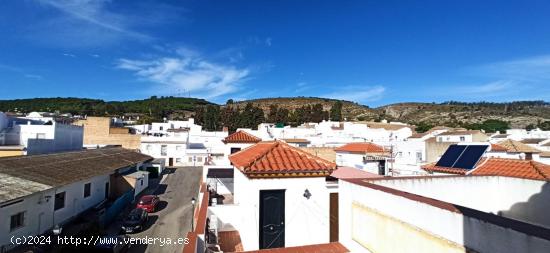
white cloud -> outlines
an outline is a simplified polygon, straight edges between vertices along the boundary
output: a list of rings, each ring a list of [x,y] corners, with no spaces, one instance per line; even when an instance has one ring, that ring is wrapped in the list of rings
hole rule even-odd
[[[64,53],[61,55],[68,57],[70,57],[75,58],[76,56],[76,55],[68,53]]]
[[[479,94],[485,96],[493,94],[497,94],[503,92],[508,92],[516,86],[517,82],[513,81],[509,81],[501,80],[502,81],[497,81],[485,84],[472,86],[462,86],[456,88],[456,93],[463,94]]]
[[[510,80],[526,82],[537,82],[550,80],[550,55],[542,55],[533,57],[501,62],[497,62],[474,67],[469,69],[469,72],[475,75],[486,76],[503,80]]]
[[[324,95],[322,97],[352,101],[359,102],[369,102],[376,101],[381,99],[386,90],[384,86],[345,86],[338,90]]]
[[[178,49],[176,56],[170,57],[161,57],[149,60],[140,60],[120,59],[117,63],[117,68],[133,71],[136,75],[142,79],[156,84],[154,92],[159,92],[166,95],[171,95],[190,92],[195,97],[203,97],[208,99],[218,97],[227,94],[233,93],[239,90],[240,86],[250,76],[250,71],[246,68],[238,68],[234,66],[215,63],[202,58],[198,53],[185,49]]]

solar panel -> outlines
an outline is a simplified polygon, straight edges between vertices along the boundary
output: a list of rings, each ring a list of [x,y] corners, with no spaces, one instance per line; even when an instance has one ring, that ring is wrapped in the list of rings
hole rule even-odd
[[[462,153],[467,146],[463,145],[459,145],[453,144],[454,145],[450,145],[443,155],[436,164],[436,166],[445,167],[452,167],[454,163],[455,163]]]
[[[468,145],[457,160],[452,167],[455,168],[465,169],[470,170],[474,168],[476,164],[484,153],[488,147],[488,145]]]

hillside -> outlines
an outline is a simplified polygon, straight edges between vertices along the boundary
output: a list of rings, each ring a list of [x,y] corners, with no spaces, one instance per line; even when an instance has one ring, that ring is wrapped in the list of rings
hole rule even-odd
[[[399,103],[373,108],[348,101],[342,101],[342,116],[349,120],[375,120],[386,119],[390,121],[399,121],[412,124],[422,124],[432,126],[440,125],[453,126],[467,126],[472,124],[481,123],[486,120],[494,119],[508,122],[513,128],[524,128],[530,125],[537,126],[541,122],[550,122],[550,103],[541,101],[525,101],[505,103],[490,103],[486,102],[472,103],[453,102],[439,103]],[[195,108],[215,104],[203,99],[174,97],[158,97],[154,96],[147,99],[126,101],[105,101],[97,99],[79,98],[41,98],[6,100],[0,100],[0,111],[17,112],[27,113],[33,111],[53,112],[100,116],[121,115],[128,113],[136,113],[141,114],[146,122],[160,120],[164,117],[179,119],[191,116]],[[286,97],[282,98],[265,98],[234,102],[224,106],[243,109],[248,102],[262,109],[265,115],[269,114],[271,104],[292,111],[305,105],[321,104],[324,110],[329,111],[337,100],[333,99],[312,97]]]
[[[430,125],[464,126],[484,122],[482,121],[493,119],[509,122],[511,127],[518,128],[524,128],[529,125],[537,125],[539,122],[550,121],[550,103],[539,101],[524,101],[504,103],[492,103],[486,102],[472,103],[454,102],[454,101],[443,103],[404,103],[392,104],[376,108],[372,108],[349,101],[342,101],[343,105],[342,115],[349,120],[375,120],[386,119],[390,121],[399,121],[412,124],[424,123]],[[236,102],[229,106],[237,106],[241,109],[247,103],[252,103],[261,108],[267,113],[269,112],[269,106],[274,105],[291,110],[298,108],[304,105],[311,105],[319,103],[323,105],[324,110],[329,110],[336,100],[330,99],[311,97],[289,97],[287,98],[270,98],[256,99]]]
[[[200,106],[213,104],[203,99],[174,97],[158,97],[154,96],[147,99],[140,100],[120,101],[105,101],[97,99],[79,98],[39,98],[6,100],[0,100],[0,111],[7,112],[15,112],[26,113],[34,111],[43,112],[50,112],[69,113],[77,115],[104,116],[117,115],[122,115],[126,113],[135,113],[147,115],[152,119],[161,119],[171,114],[186,111],[193,111],[196,106]]]
[[[329,111],[334,104],[338,100],[325,98],[311,97],[282,97],[278,98],[265,98],[242,101],[235,102],[228,106],[243,108],[247,103],[251,103],[255,106],[260,107],[265,113],[269,113],[269,109],[271,105],[275,105],[280,108],[284,108],[292,111],[305,105],[311,105],[320,104],[323,106],[323,110]],[[378,112],[364,105],[349,101],[341,100],[342,104],[342,116],[350,120],[354,120],[358,117],[365,120],[370,120],[378,118]]]
[[[536,125],[541,121],[546,121],[550,120],[550,103],[539,101],[520,101],[522,102],[498,103],[488,103],[486,102],[472,103],[450,102],[438,104],[432,103],[402,103],[383,106],[376,109],[381,116],[390,120],[394,120],[412,123],[416,123],[423,122],[432,125],[439,125],[456,126],[460,125],[480,123],[486,120],[493,119],[509,122],[511,127],[518,128],[524,128],[529,125]]]

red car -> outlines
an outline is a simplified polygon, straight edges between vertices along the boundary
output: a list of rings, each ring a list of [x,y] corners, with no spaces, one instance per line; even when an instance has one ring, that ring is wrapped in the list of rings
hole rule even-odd
[[[150,213],[155,211],[156,207],[160,200],[158,196],[152,195],[145,195],[141,197],[136,207],[144,209],[145,211]]]

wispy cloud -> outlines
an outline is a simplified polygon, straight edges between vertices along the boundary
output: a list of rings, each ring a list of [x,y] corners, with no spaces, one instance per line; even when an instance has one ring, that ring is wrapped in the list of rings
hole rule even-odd
[[[550,55],[542,55],[533,57],[492,63],[470,68],[466,71],[474,75],[484,76],[506,80],[512,80],[526,82],[537,82],[550,80]]]
[[[145,28],[176,20],[183,15],[175,15],[183,10],[152,1],[144,1],[123,6],[115,1],[105,0],[34,0],[39,3],[38,9],[29,10],[34,13],[38,13],[36,21],[29,24],[26,36],[36,42],[52,45],[67,47],[90,47],[105,46],[123,40],[129,40],[147,42],[154,40],[154,36],[148,33]]]
[[[76,55],[68,53],[64,53],[61,55],[68,57],[75,58],[76,56]]]
[[[245,82],[250,75],[250,70],[246,68],[239,68],[235,66],[216,63],[202,58],[197,52],[183,48],[179,48],[172,57],[159,57],[152,59],[145,60],[119,59],[116,64],[117,68],[132,71],[141,79],[151,82],[155,84],[154,91],[166,95],[182,93],[190,93],[194,96],[207,98],[209,99],[236,92],[240,89],[242,83]]]
[[[21,68],[8,65],[0,64],[0,71],[6,71],[18,74],[26,78],[36,80],[42,80],[43,78],[43,76],[36,74],[29,73]]]
[[[380,100],[385,92],[387,88],[377,85],[379,86],[346,86],[327,94],[321,96],[324,97],[353,101],[358,102],[370,102]]]

